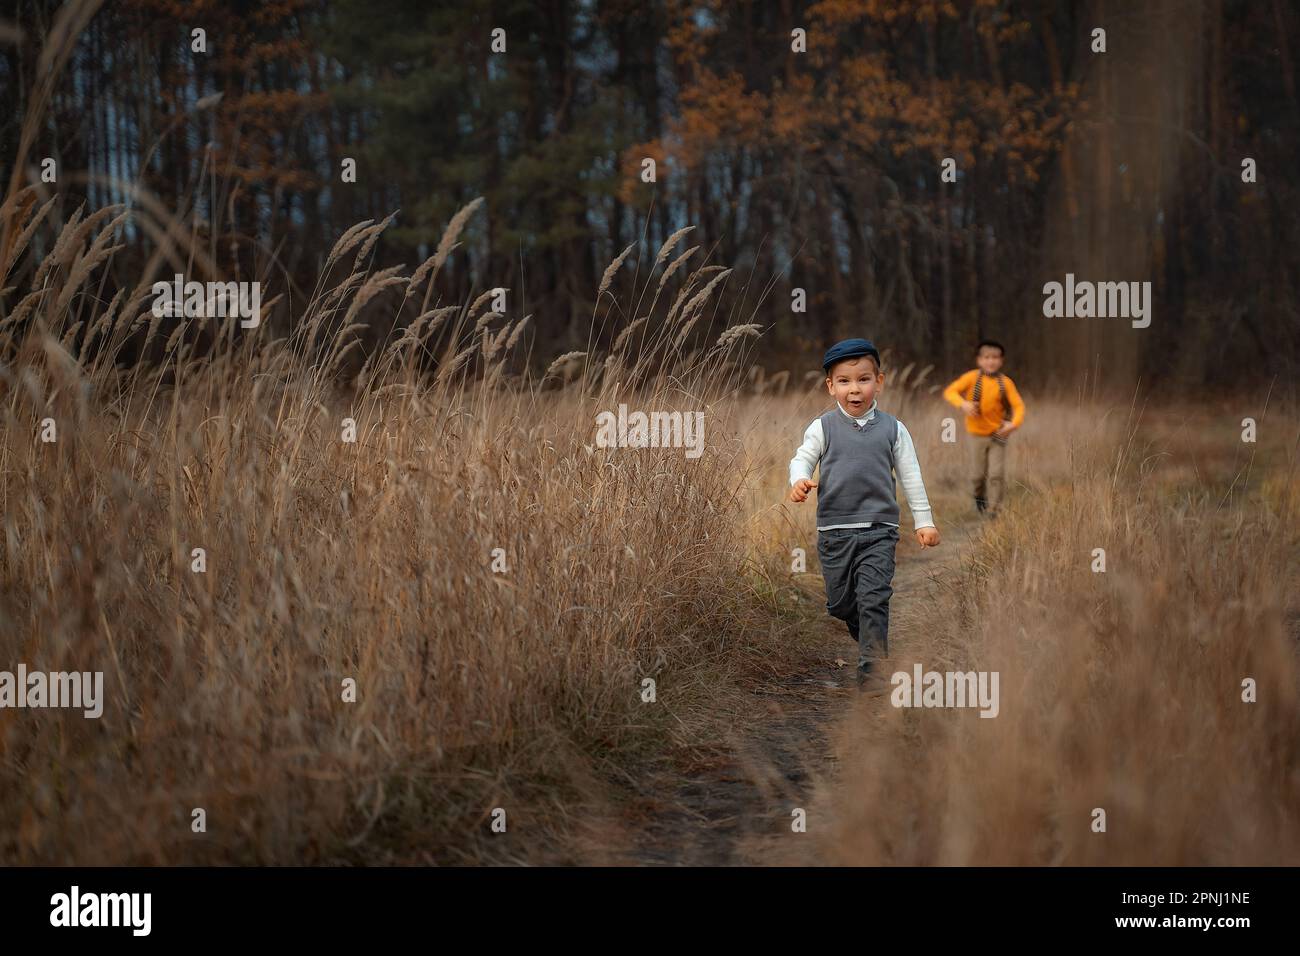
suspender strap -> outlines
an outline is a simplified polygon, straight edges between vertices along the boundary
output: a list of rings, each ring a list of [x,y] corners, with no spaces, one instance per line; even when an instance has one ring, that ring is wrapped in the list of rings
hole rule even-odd
[[[1009,419],[1012,414],[1010,406],[1006,396],[1002,373],[998,372],[995,377],[997,382],[1000,402],[1004,411],[1004,418]],[[976,381],[973,388],[972,400],[979,407],[982,391],[982,380],[984,376],[983,370],[978,370]]]

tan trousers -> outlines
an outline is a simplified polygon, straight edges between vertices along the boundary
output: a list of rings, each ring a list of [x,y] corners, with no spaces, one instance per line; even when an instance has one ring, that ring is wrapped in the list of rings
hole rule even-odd
[[[972,447],[972,472],[974,496],[987,502],[987,513],[996,514],[1003,498],[1005,467],[1006,443],[990,437],[969,435]]]

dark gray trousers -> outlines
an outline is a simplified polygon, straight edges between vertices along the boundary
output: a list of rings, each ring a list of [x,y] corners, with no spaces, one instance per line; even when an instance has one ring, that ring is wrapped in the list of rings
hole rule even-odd
[[[827,610],[830,615],[846,622],[850,635],[859,645],[858,673],[860,678],[871,671],[873,660],[889,655],[887,642],[889,610],[895,564],[895,550],[899,537],[898,528],[882,523],[865,528],[834,529],[818,532],[818,551],[827,593]]]

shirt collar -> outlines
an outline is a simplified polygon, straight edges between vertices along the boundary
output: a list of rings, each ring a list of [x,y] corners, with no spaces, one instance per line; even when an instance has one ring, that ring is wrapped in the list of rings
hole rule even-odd
[[[855,418],[841,406],[837,400],[836,405],[843,415],[855,421],[860,425],[873,419],[877,406],[877,401],[873,398],[873,402],[867,411],[866,415],[861,418]]]

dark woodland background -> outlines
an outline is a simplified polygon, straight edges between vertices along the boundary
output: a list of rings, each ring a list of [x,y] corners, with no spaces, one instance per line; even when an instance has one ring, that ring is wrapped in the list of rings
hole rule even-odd
[[[641,281],[665,237],[689,223],[707,261],[736,268],[722,300],[729,321],[759,321],[767,330],[754,359],[772,367],[814,368],[829,339],[865,333],[902,360],[938,365],[939,377],[965,369],[977,338],[993,335],[1009,345],[1008,371],[1027,386],[1077,385],[1083,372],[1120,387],[1238,389],[1293,381],[1300,362],[1300,226],[1296,225],[1300,116],[1295,73],[1300,8],[1285,0],[1025,2],[919,0],[510,2],[119,0],[88,11],[85,29],[47,101],[40,97],[41,51],[61,3],[25,0],[0,7],[0,189],[35,182],[41,157],[58,159],[60,203],[33,242],[39,255],[79,203],[131,202],[138,210],[106,289],[137,281],[166,210],[207,243],[224,279],[261,277],[293,292],[276,324],[310,291],[331,244],[353,223],[401,212],[377,249],[376,268],[427,257],[453,214],[476,196],[486,197],[437,287],[443,302],[463,301],[494,285],[511,288],[510,311],[534,314],[533,362],[586,344],[602,270],[628,243],[641,239]],[[1155,300],[1151,328],[1136,331],[1126,319],[1044,319],[1041,287],[1069,272],[1093,281],[1152,280]],[[638,180],[644,156],[658,160],[658,183]],[[791,53],[791,28],[807,29],[808,53]],[[807,289],[808,313],[791,313],[791,288]],[[358,182],[340,183],[342,158],[357,159]],[[206,29],[208,53],[191,53],[190,30]],[[945,156],[958,160],[957,183],[939,181]],[[507,53],[489,52],[493,28],[507,30]],[[30,142],[21,141],[25,115],[43,112]],[[1259,181],[1242,183],[1242,159],[1255,159]],[[1093,28],[1106,28],[1106,53],[1091,52]],[[367,307],[370,321],[384,323],[384,298]]]

